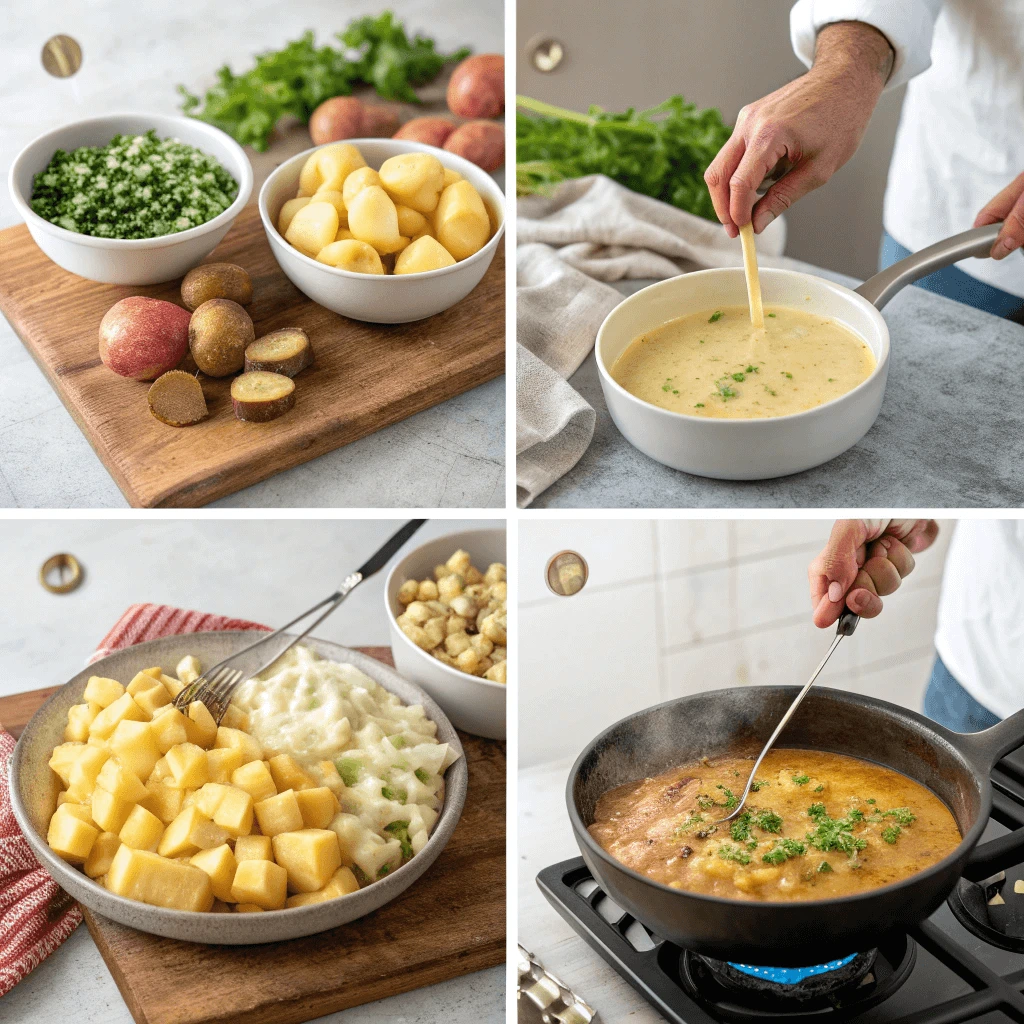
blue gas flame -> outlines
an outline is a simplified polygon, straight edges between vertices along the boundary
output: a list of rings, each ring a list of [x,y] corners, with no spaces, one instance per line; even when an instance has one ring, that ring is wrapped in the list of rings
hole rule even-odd
[[[781,985],[795,985],[809,977],[824,974],[838,969],[848,964],[854,960],[857,954],[852,954],[847,957],[812,966],[791,968],[760,966],[735,963],[730,963],[731,967],[745,974],[770,982]]]

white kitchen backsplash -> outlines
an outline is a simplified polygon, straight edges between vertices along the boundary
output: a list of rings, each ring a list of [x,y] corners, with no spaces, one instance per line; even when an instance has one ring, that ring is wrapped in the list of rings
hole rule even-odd
[[[678,696],[723,686],[803,683],[826,650],[833,632],[816,629],[811,622],[806,567],[828,536],[832,520],[637,520],[523,519],[519,525],[519,681],[521,716],[519,763],[521,768],[577,753],[598,731],[632,711]],[[863,623],[853,638],[841,644],[820,681],[919,709],[933,658],[932,644],[942,567],[953,524],[945,521],[934,548],[917,556],[917,566],[877,620]],[[579,552],[587,560],[590,573],[587,588],[572,598],[558,598],[545,588],[543,572],[548,559],[563,548]]]

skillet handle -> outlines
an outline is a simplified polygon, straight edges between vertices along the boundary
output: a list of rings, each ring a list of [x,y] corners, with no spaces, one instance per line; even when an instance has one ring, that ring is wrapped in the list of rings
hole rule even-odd
[[[992,246],[1002,226],[1001,222],[977,228],[971,229],[934,244],[901,260],[864,282],[856,291],[880,310],[904,287],[929,274],[969,257],[988,258]]]
[[[953,734],[957,745],[972,757],[980,771],[987,775],[1001,758],[1012,751],[1024,745],[1024,709],[995,725],[980,732],[965,734]]]

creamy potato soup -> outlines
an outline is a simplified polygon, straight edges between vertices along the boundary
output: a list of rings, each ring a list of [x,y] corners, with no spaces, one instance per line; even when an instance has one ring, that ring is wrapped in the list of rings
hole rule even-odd
[[[949,808],[925,787],[889,768],[836,753],[778,748],[767,753],[743,812],[729,823],[713,824],[738,805],[753,759],[728,756],[688,763],[659,775],[618,787],[600,796],[589,832],[608,853],[633,870],[674,888],[743,900],[790,901],[841,897],[896,882],[935,863],[954,850],[962,838]]]
[[[668,322],[635,338],[610,368],[612,378],[634,396],[659,407],[684,414],[717,418],[760,418],[786,415],[816,407],[852,390],[872,373],[876,360],[867,345],[851,331],[826,317],[799,309],[777,307],[766,310],[764,332],[752,330],[747,306],[728,306],[721,309],[688,315]]]

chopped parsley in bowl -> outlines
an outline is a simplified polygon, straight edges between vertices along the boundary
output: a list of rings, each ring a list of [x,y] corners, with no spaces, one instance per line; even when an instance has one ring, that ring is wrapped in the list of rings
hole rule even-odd
[[[139,135],[116,134],[105,147],[81,147],[70,152],[58,149],[45,169],[34,176],[31,209],[48,222],[77,233],[112,239],[141,239],[173,234],[207,223],[228,209],[238,195],[240,185],[216,159],[197,148],[172,138],[159,139],[153,129]]]

